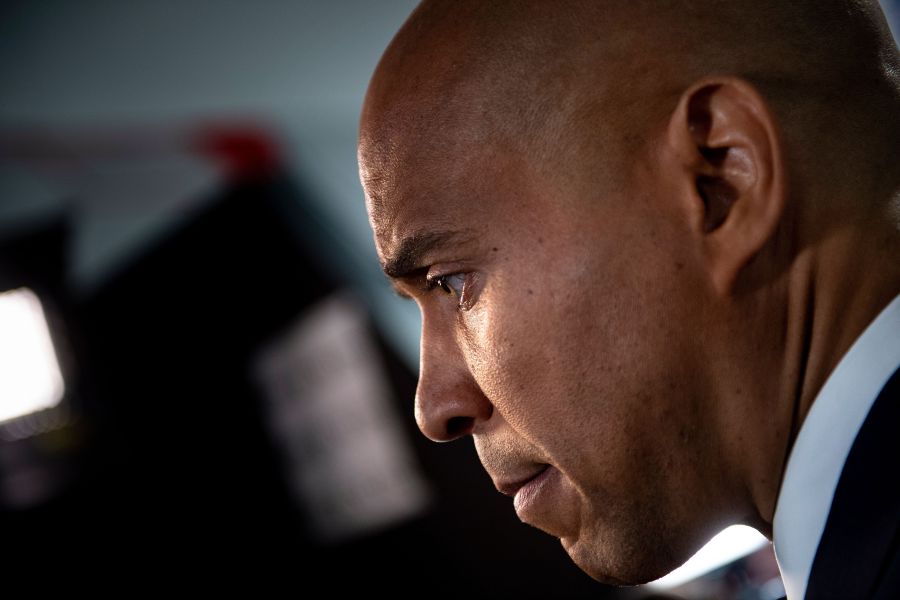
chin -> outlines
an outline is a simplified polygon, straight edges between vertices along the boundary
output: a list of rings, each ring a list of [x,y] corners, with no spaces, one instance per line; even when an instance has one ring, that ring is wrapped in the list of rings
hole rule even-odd
[[[674,560],[661,548],[642,549],[630,544],[623,544],[614,549],[598,543],[588,543],[580,538],[573,540],[566,538],[560,539],[563,547],[575,564],[590,577],[603,584],[617,586],[631,586],[643,584],[659,579],[678,567],[680,563]]]

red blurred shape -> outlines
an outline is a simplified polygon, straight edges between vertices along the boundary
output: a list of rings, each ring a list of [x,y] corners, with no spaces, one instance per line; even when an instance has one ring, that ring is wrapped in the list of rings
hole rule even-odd
[[[280,169],[281,165],[278,148],[271,136],[261,128],[250,126],[213,126],[202,129],[196,136],[192,145],[200,153],[222,163],[227,177],[232,180],[263,179],[272,176]]]

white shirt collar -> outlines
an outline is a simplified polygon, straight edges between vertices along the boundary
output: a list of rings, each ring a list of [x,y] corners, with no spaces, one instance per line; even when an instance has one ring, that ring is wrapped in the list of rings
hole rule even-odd
[[[773,523],[773,541],[788,600],[800,600],[804,597],[812,564],[830,509],[833,496],[845,462],[857,434],[880,391],[900,364],[900,296],[897,296],[864,331],[837,365],[818,394],[803,423],[790,454],[776,506]]]

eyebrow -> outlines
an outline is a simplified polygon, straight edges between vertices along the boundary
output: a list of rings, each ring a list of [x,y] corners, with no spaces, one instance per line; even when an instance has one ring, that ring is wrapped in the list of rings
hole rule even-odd
[[[402,279],[410,277],[428,266],[424,261],[425,255],[436,248],[458,241],[468,236],[465,232],[449,230],[442,231],[419,233],[411,235],[401,240],[393,256],[386,258],[383,265],[383,271],[391,279]]]

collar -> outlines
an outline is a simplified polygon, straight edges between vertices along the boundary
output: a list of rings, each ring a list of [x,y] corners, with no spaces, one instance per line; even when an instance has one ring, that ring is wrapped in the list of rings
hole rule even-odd
[[[882,388],[900,364],[900,295],[898,295],[865,330],[839,362],[816,397],[802,425],[790,454],[776,506],[773,522],[773,538],[775,551],[788,600],[799,600],[804,597],[811,567],[830,509],[834,493],[849,451],[873,403]]]

